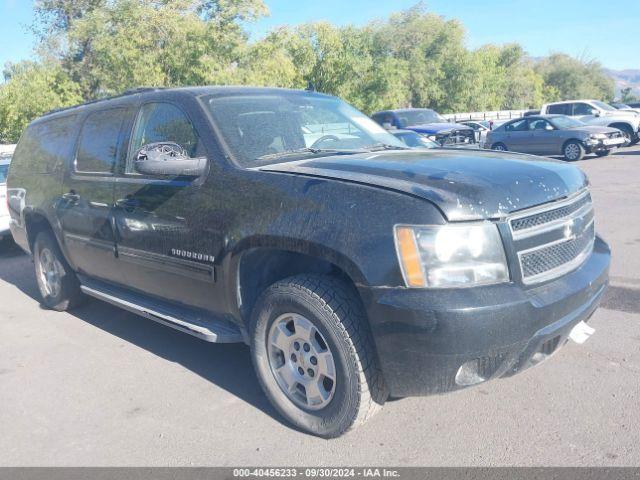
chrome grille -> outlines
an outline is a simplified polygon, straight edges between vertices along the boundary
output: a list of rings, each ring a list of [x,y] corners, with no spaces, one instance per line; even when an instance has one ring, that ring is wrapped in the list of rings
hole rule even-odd
[[[525,217],[511,220],[511,227],[513,231],[519,231],[545,224],[570,216],[570,215],[586,205],[591,203],[591,196],[587,193],[575,202],[570,204],[547,211],[530,215]]]
[[[585,190],[570,198],[517,214],[508,220],[518,257],[523,281],[526,285],[556,278],[580,266],[592,250],[595,234],[592,200],[589,192]]]

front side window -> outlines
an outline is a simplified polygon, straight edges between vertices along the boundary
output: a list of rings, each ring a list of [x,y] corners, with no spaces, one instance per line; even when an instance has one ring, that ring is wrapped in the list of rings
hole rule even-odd
[[[117,159],[120,134],[125,117],[125,109],[119,108],[91,113],[84,122],[80,136],[76,158],[76,171],[86,173],[113,173]]]
[[[546,120],[542,119],[537,119],[529,122],[529,130],[546,130],[548,125],[552,128],[550,124]]]
[[[131,149],[133,156],[143,147],[156,143],[171,143],[176,144],[183,148],[189,157],[194,158],[198,156],[204,156],[201,143],[192,123],[181,109],[173,104],[165,103],[149,103],[142,106],[137,119],[131,142]],[[133,173],[133,162],[129,161],[127,167],[127,173]]]
[[[573,115],[592,115],[592,112],[593,108],[591,105],[584,103],[575,103],[574,106]]]
[[[339,99],[312,94],[284,93],[275,93],[213,96],[207,99],[206,103],[225,142],[239,163],[246,166],[290,160],[309,154],[322,154],[339,151],[345,154],[386,145],[395,148],[406,148],[401,142],[370,118]]]

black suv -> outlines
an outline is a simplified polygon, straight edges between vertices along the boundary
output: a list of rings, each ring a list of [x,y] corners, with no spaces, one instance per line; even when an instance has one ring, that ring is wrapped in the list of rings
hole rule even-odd
[[[573,165],[516,154],[465,150],[410,150],[366,116],[335,97],[310,92],[238,87],[142,90],[48,114],[32,123],[21,138],[9,173],[8,190],[12,233],[19,246],[33,254],[37,281],[47,308],[69,310],[90,295],[210,342],[245,342],[250,345],[255,369],[267,396],[285,417],[300,428],[324,437],[337,436],[366,420],[388,398],[439,393],[514,374],[547,358],[584,324],[596,308],[607,283],[611,250],[594,232],[593,209],[585,175]]]

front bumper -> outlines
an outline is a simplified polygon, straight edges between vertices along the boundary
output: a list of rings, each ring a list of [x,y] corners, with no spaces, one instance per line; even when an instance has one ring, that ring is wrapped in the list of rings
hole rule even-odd
[[[441,393],[462,388],[469,384],[460,381],[459,371],[463,365],[471,366],[481,381],[513,375],[545,359],[565,343],[570,332],[576,324],[589,318],[597,308],[607,284],[611,249],[597,236],[592,254],[581,267],[551,282],[530,288],[524,288],[514,283],[465,289],[430,290],[399,288],[361,288],[360,292],[366,306],[382,369],[391,394],[399,397]]]

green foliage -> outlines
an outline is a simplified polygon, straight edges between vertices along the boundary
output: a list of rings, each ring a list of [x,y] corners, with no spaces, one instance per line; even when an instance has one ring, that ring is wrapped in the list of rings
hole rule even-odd
[[[0,143],[15,143],[26,125],[32,120],[53,109],[76,104],[82,100],[79,88],[68,76],[61,67],[24,62],[19,64],[9,66],[5,72],[5,78],[10,80],[0,87]]]
[[[268,13],[262,0],[34,0],[36,21],[32,28],[39,39],[37,51],[41,61],[10,67],[5,73],[6,83],[0,86],[0,134],[3,141],[14,141],[27,122],[49,109],[113,94],[138,86],[176,86],[218,84],[235,84],[303,88],[312,83],[317,90],[342,97],[366,113],[405,106],[430,107],[442,112],[535,108],[550,100],[587,97],[609,100],[614,96],[613,83],[597,62],[583,62],[562,54],[555,54],[534,64],[519,45],[485,46],[476,50],[467,49],[464,43],[465,31],[460,23],[428,12],[421,3],[386,20],[373,22],[361,27],[339,27],[323,22],[280,28],[258,41],[250,41],[242,26]]]
[[[594,61],[584,62],[564,54],[555,53],[536,64],[536,70],[542,77],[546,85],[553,90],[553,100],[588,98],[594,98],[612,102],[615,92],[615,85],[613,79],[606,75],[599,63]]]

